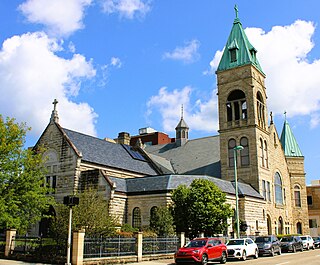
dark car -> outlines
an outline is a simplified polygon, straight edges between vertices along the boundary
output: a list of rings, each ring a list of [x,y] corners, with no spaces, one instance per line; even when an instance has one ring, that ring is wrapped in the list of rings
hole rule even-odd
[[[197,238],[192,240],[183,247],[179,249],[179,250],[175,255],[175,263],[178,264],[194,263],[194,262],[206,265],[210,261],[218,261],[222,264],[226,263],[227,259],[227,249],[226,245],[222,243],[220,239],[216,238]]]
[[[313,237],[314,242],[314,246],[317,248],[320,248],[320,237]]]
[[[270,236],[262,236],[256,237],[255,242],[257,244],[260,256],[265,255],[269,255],[274,256],[276,252],[277,253],[280,255],[281,255],[281,249],[280,242],[277,237],[273,235],[268,235]]]
[[[303,243],[300,237],[298,236],[285,236],[280,239],[281,248],[282,252],[287,252],[292,251],[290,252],[295,252],[298,250],[303,251]]]

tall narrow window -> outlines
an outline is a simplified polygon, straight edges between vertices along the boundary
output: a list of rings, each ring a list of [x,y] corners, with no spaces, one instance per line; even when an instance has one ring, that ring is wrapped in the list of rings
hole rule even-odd
[[[265,167],[268,167],[268,150],[267,143],[268,142],[264,141],[264,161],[265,159],[264,163]]]
[[[266,181],[264,180],[262,180],[262,194],[265,200],[267,199],[266,186]]]
[[[236,146],[236,142],[235,139],[230,139],[228,143],[228,155],[229,163],[229,167],[233,167],[234,165],[234,147]]]
[[[260,137],[260,147],[259,145],[260,150],[261,164],[262,167],[264,167],[264,160],[265,162],[264,157],[264,150],[263,145],[263,141]]]
[[[294,188],[294,194],[295,206],[297,207],[301,207],[301,198],[300,187],[297,185],[295,185]]]
[[[135,207],[133,210],[133,214],[132,225],[134,228],[141,228],[141,212],[139,207]]]
[[[248,139],[246,137],[242,137],[240,141],[240,145],[244,148],[243,149],[241,152],[241,166],[246,166],[250,164],[249,157],[249,146]]]
[[[268,180],[266,183],[267,200],[267,201],[271,202],[271,192],[270,183]]]
[[[307,203],[308,205],[312,205],[313,203],[313,201],[312,196],[307,196]]]
[[[157,220],[155,220],[158,208],[156,207],[158,206],[153,206],[150,210],[150,227],[154,228],[155,224],[155,221]]]
[[[283,204],[283,200],[282,183],[281,178],[279,173],[277,172],[274,177],[275,194],[275,200],[276,204],[281,204],[281,205]]]

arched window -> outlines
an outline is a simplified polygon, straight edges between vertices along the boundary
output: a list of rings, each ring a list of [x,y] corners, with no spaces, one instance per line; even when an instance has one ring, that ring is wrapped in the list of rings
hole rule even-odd
[[[295,206],[297,207],[301,207],[301,198],[300,187],[297,185],[295,185],[294,188],[294,194]]]
[[[260,150],[261,164],[262,167],[264,167],[264,150],[263,145],[263,141],[260,137],[260,147],[259,145]]]
[[[281,178],[279,173],[277,172],[274,177],[275,194],[275,200],[276,204],[281,204],[281,205],[283,204],[283,200],[282,183]]]
[[[302,234],[302,226],[301,222],[298,222],[296,226],[297,228],[297,234]]]
[[[133,210],[133,214],[132,225],[134,228],[141,228],[141,211],[139,207],[135,207]]]
[[[246,166],[250,164],[249,155],[249,147],[248,138],[244,137],[242,137],[240,141],[240,144],[243,148],[244,149],[240,152],[241,156],[241,166]]]
[[[280,215],[278,222],[278,234],[283,234],[283,220],[281,216]]]
[[[267,143],[268,142],[264,141],[264,163],[265,167],[268,167],[268,154]]]
[[[155,218],[156,220],[156,214],[158,209],[157,206],[153,206],[150,210],[150,227],[153,227],[154,225],[155,220],[156,222]]]
[[[227,99],[226,105],[227,111],[227,121],[236,121],[241,119],[243,120],[247,119],[247,109],[246,98],[244,92],[240,90],[233,90],[229,95]]]
[[[230,139],[228,143],[228,155],[229,163],[229,167],[233,167],[234,165],[234,148],[236,145],[236,140],[234,139]]]

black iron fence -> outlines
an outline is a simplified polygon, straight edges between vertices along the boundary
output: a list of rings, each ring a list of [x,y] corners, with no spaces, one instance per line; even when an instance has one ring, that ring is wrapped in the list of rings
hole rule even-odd
[[[175,253],[178,249],[179,238],[177,237],[166,237],[162,238],[156,237],[154,238],[143,238],[142,245],[142,253],[145,254],[154,254],[171,253]]]
[[[24,236],[17,236],[12,239],[12,244],[14,248],[10,254],[18,258],[23,260],[27,259],[28,260],[59,263],[60,260],[65,260],[66,254],[66,244],[59,244],[51,238],[34,237]]]
[[[121,256],[136,255],[136,238],[130,238],[118,237],[116,238],[85,238],[84,245],[84,251],[83,258],[93,258],[110,257]]]

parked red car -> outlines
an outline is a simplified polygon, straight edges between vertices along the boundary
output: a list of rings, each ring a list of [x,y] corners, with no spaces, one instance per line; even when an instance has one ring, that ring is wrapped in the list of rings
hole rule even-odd
[[[218,261],[222,264],[226,263],[227,259],[227,249],[226,245],[222,243],[220,239],[216,238],[197,238],[192,240],[183,247],[179,249],[179,250],[175,255],[175,264],[185,264],[190,262],[192,263],[196,262],[205,265],[210,261]]]

